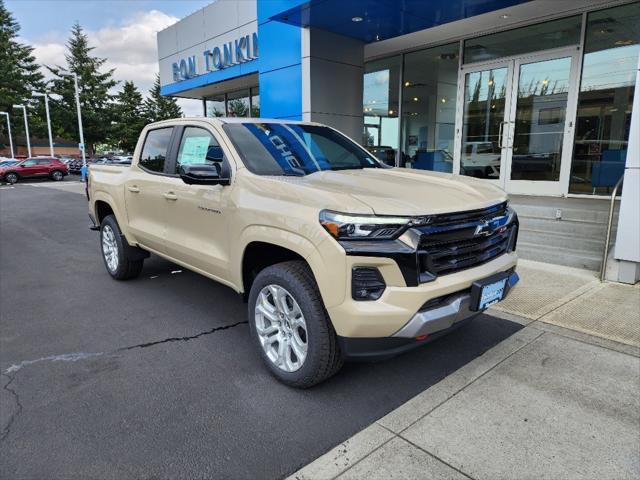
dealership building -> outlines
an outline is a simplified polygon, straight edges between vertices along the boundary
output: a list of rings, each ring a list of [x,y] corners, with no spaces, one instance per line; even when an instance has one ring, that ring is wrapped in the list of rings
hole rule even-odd
[[[608,278],[634,284],[640,277],[640,115],[638,78],[640,53],[640,2],[591,0],[218,0],[157,34],[161,88],[164,95],[202,100],[203,116],[241,116],[316,121],[333,126],[360,143],[387,164],[477,177],[506,189],[520,213],[522,227],[519,249],[524,257],[596,270],[601,267],[612,193],[618,187]]]

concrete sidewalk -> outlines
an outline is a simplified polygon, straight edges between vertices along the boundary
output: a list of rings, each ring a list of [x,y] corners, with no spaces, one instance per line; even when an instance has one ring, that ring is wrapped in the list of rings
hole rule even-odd
[[[297,480],[334,479],[418,479],[535,479],[619,479],[640,477],[640,352],[637,328],[640,323],[640,288],[598,283],[592,273],[524,261],[519,269],[523,280],[511,297],[490,313],[526,325],[523,329],[291,476]]]

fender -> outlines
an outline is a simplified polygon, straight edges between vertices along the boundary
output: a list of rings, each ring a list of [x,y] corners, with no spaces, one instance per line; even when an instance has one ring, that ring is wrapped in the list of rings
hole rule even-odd
[[[328,307],[342,303],[344,299],[346,287],[345,280],[346,263],[344,255],[340,255],[339,246],[336,242],[333,255],[330,248],[324,248],[321,256],[319,250],[312,242],[296,233],[275,227],[262,225],[250,225],[243,230],[231,253],[233,282],[244,290],[242,275],[242,264],[246,247],[253,242],[264,242],[288,249],[296,253],[306,260],[310,267],[314,276],[324,303]],[[322,242],[322,247],[328,242]]]
[[[127,241],[131,245],[135,245],[139,242],[130,234],[128,227],[128,220],[125,210],[119,208],[115,199],[107,192],[103,190],[98,190],[93,192],[91,200],[90,213],[97,219],[98,217],[95,205],[97,201],[102,201],[108,204],[111,208],[117,221],[121,231]]]

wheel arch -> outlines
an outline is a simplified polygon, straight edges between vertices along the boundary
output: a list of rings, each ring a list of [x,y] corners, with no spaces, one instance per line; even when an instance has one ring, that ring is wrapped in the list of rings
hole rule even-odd
[[[344,295],[344,280],[345,270],[336,259],[330,265],[326,265],[318,249],[311,241],[296,233],[269,226],[250,226],[245,229],[240,236],[236,253],[238,267],[235,272],[234,283],[239,286],[239,290],[247,299],[254,276],[251,274],[258,268],[256,274],[263,268],[287,260],[301,260],[307,263],[310,268],[326,307],[342,302]],[[257,258],[257,263],[250,263]]]

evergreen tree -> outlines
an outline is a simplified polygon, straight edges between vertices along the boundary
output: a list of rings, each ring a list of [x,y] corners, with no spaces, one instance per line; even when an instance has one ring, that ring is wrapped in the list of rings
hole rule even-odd
[[[72,28],[70,38],[67,43],[68,52],[65,56],[69,72],[75,73],[78,77],[83,128],[87,154],[92,154],[94,144],[105,141],[108,134],[112,116],[112,96],[108,91],[118,83],[113,79],[113,70],[102,71],[106,59],[98,58],[90,54],[94,48],[89,46],[87,36],[77,22]],[[59,75],[63,67],[57,66],[48,68],[57,78],[53,80],[53,90],[61,95],[61,99],[54,102],[53,115],[55,120],[54,124],[59,125],[62,133],[71,138],[79,139],[77,118],[75,114],[76,110],[74,82],[73,77]]]
[[[24,130],[20,111],[12,108],[14,104],[32,104],[37,105],[37,101],[31,101],[31,91],[43,91],[44,87],[43,77],[33,55],[33,48],[17,41],[20,26],[4,5],[4,1],[0,0],[0,110],[12,114],[12,135],[21,134]],[[40,128],[35,128],[31,121],[36,119],[36,123],[41,124],[38,118],[33,118],[29,115],[31,134],[39,132]],[[0,130],[4,132],[6,125],[3,117],[0,122]],[[3,138],[8,144],[8,139]]]
[[[135,148],[139,135],[146,122],[143,112],[143,97],[132,81],[126,81],[123,86],[122,90],[117,94],[113,108],[113,120],[110,131],[110,143],[117,146],[122,150],[132,153]]]
[[[175,98],[162,96],[160,92],[160,82],[159,77],[157,74],[153,86],[149,92],[149,96],[144,103],[144,111],[145,117],[148,122],[154,122],[174,118],[178,118],[183,116],[182,111]]]

